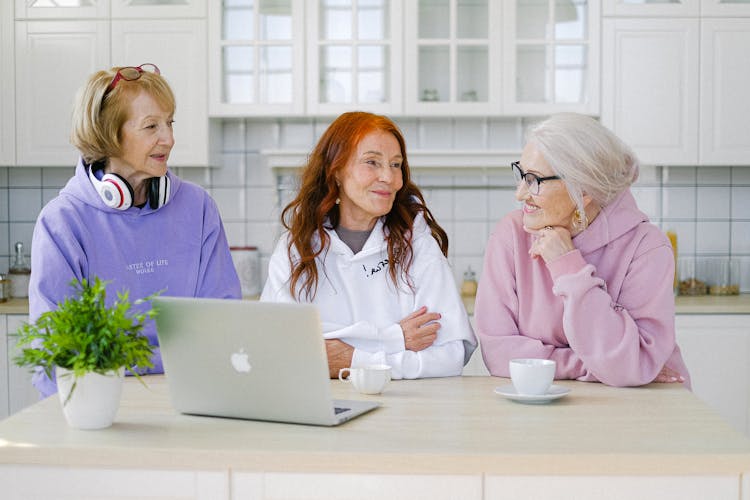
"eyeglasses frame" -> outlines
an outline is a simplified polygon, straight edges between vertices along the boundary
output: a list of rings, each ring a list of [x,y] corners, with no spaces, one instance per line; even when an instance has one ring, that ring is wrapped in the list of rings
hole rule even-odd
[[[129,66],[120,68],[115,75],[105,91],[105,95],[113,90],[117,84],[120,80],[133,81],[138,80],[147,70],[142,67],[147,66],[151,66],[153,69],[153,71],[149,71],[157,75],[160,75],[160,70],[155,64],[151,63],[144,63],[138,66]],[[122,70],[128,70],[130,69],[137,70],[138,76],[134,78],[129,78],[122,74]]]
[[[562,178],[556,175],[551,176],[541,177],[536,174],[532,172],[524,172],[520,165],[520,161],[515,161],[510,165],[515,177],[515,171],[517,170],[520,175],[518,182],[522,180],[525,182],[527,187],[532,194],[538,195],[541,189],[542,182],[550,180],[561,180]],[[532,184],[531,185],[527,179],[527,176],[532,176],[536,183],[537,187],[536,192],[533,192],[531,188]]]

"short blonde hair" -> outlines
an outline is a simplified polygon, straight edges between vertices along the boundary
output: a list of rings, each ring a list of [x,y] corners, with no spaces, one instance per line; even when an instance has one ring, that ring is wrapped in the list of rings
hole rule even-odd
[[[113,89],[107,92],[109,86],[117,73],[122,67],[114,67],[109,70],[101,70],[91,75],[86,83],[78,90],[74,103],[72,117],[71,143],[79,150],[85,162],[90,164],[109,157],[121,155],[121,139],[120,132],[123,125],[129,118],[130,102],[141,92],[145,92],[152,96],[165,111],[174,114],[176,104],[173,92],[165,79],[154,72],[144,71],[138,79],[130,81],[121,78]]]
[[[596,120],[588,116],[575,113],[558,113],[530,128],[527,133],[527,141],[537,148],[556,174],[562,178],[572,199],[576,204],[580,213],[585,214],[583,207],[583,193],[587,194],[601,206],[606,206],[638,179],[639,163],[633,151],[612,132]]]

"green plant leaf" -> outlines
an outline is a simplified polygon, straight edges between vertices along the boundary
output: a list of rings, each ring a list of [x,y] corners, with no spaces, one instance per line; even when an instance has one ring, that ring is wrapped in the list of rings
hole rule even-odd
[[[131,313],[131,304],[128,290],[118,292],[116,301],[108,307],[106,303],[106,282],[94,276],[93,281],[85,279],[70,281],[75,293],[59,304],[56,310],[45,312],[33,323],[24,323],[14,335],[18,337],[17,343],[20,353],[13,359],[17,366],[42,367],[48,377],[52,378],[52,370],[56,365],[71,370],[77,378],[88,372],[105,373],[124,367],[130,370],[142,381],[135,369],[153,367],[151,360],[154,348],[142,333],[145,323],[155,318],[157,311],[152,307],[140,312]],[[162,291],[136,301],[137,304],[148,302]]]

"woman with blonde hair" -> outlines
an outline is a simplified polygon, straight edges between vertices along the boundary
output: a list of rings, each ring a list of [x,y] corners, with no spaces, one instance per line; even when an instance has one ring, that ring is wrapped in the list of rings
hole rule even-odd
[[[44,312],[52,310],[72,292],[71,281],[98,277],[107,283],[108,301],[115,301],[116,293],[127,289],[131,299],[136,300],[160,291],[165,295],[225,298],[240,298],[240,287],[216,204],[203,188],[179,178],[168,169],[169,156],[174,145],[173,125],[176,103],[170,86],[153,63],[134,67],[116,67],[91,74],[75,98],[71,142],[81,152],[74,175],[56,197],[43,208],[34,227],[32,246],[32,271],[29,289],[29,310],[32,323]],[[32,381],[43,396],[56,392],[56,383],[38,368]],[[159,345],[153,321],[143,330],[152,345]],[[163,373],[160,353],[156,347],[151,373]]]
[[[398,127],[387,117],[361,112],[341,114],[326,130],[313,150],[302,173],[299,193],[282,212],[282,224],[288,232],[279,242],[270,260],[268,278],[260,300],[288,302],[307,302],[317,305],[322,320],[331,378],[335,378],[340,368],[379,364],[390,364],[394,379],[459,375],[477,344],[447,261],[448,240],[445,232],[433,218],[418,187],[411,181],[404,139]]]
[[[615,386],[639,386],[653,381],[689,383],[689,375],[675,340],[673,283],[674,261],[671,246],[666,236],[638,208],[629,188],[638,176],[638,162],[630,148],[597,121],[584,115],[565,113],[554,115],[530,129],[520,160],[510,165],[517,181],[516,198],[523,206],[499,221],[488,241],[475,307],[476,325],[484,361],[492,375],[508,377],[510,358],[544,358],[556,361],[556,378],[601,382]]]

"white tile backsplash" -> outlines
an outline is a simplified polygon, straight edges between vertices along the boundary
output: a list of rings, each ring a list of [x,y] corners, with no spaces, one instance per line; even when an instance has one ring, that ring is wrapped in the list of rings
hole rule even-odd
[[[729,190],[724,187],[704,187],[702,186],[697,188],[697,219],[706,219],[723,218],[729,213],[730,201]]]
[[[216,202],[223,220],[234,221],[241,221],[245,219],[245,190],[242,186],[234,188],[222,188],[218,187],[210,189],[210,192]]]
[[[454,219],[459,222],[462,221],[486,221],[488,217],[488,199],[487,190],[467,189],[459,189],[455,191],[455,196]]]
[[[281,124],[280,131],[279,147],[283,149],[294,149],[311,150],[314,145],[314,125],[308,121],[286,121]]]
[[[420,149],[429,149],[440,150],[453,149],[453,140],[452,127],[447,126],[444,119],[433,118],[435,119],[420,119],[419,124],[419,143],[417,147]]]
[[[750,221],[733,221],[731,224],[731,252],[734,254],[746,254],[750,255]]]
[[[41,180],[42,180],[41,186],[48,188],[54,187],[61,188],[66,185],[69,179],[75,175],[75,167],[69,168],[47,168],[42,170]]]
[[[750,220],[750,186],[733,186],[731,189],[731,217],[734,219],[746,219]]]
[[[729,235],[730,225],[729,221],[713,222],[715,221],[703,221],[699,220],[696,224],[696,254],[729,254],[730,239]]]
[[[454,122],[454,148],[460,150],[464,149],[471,150],[486,149],[487,139],[487,128],[485,119],[456,119]]]
[[[24,167],[22,168],[10,168],[9,173],[8,186],[13,187],[37,187],[41,186],[41,168],[35,167]]]
[[[696,168],[697,182],[700,185],[721,185],[728,186],[731,182],[731,167],[711,167],[707,168]]]
[[[231,245],[258,245],[265,265],[280,233],[279,211],[294,195],[296,182],[289,182],[289,187],[279,190],[276,174],[269,169],[259,150],[286,149],[309,151],[330,123],[330,119],[240,118],[224,120],[220,168],[175,168],[175,174],[210,190],[220,208]],[[731,256],[743,261],[743,291],[750,291],[750,167],[663,167],[643,166],[633,191],[641,209],[664,230],[673,229],[677,232],[679,255]],[[458,284],[470,264],[480,277],[484,249],[489,233],[500,218],[519,207],[514,197],[515,183],[509,169],[478,169],[435,168],[412,170],[413,179],[423,191],[429,208],[448,234],[450,243],[449,258]],[[395,120],[406,137],[408,150],[448,149],[522,151],[524,129],[540,118],[422,118],[404,117]],[[0,272],[12,253],[11,244],[20,239],[30,249],[31,234],[38,210],[56,195],[74,171],[72,162],[70,168],[0,168]]]
[[[663,189],[662,206],[662,216],[666,218],[685,219],[695,219],[696,215],[696,187],[666,187]]]
[[[9,220],[14,221],[31,222],[35,221],[42,207],[42,193],[40,188],[10,188],[8,191],[8,200]]]
[[[662,177],[664,185],[696,185],[696,167],[663,167],[663,172]]]

